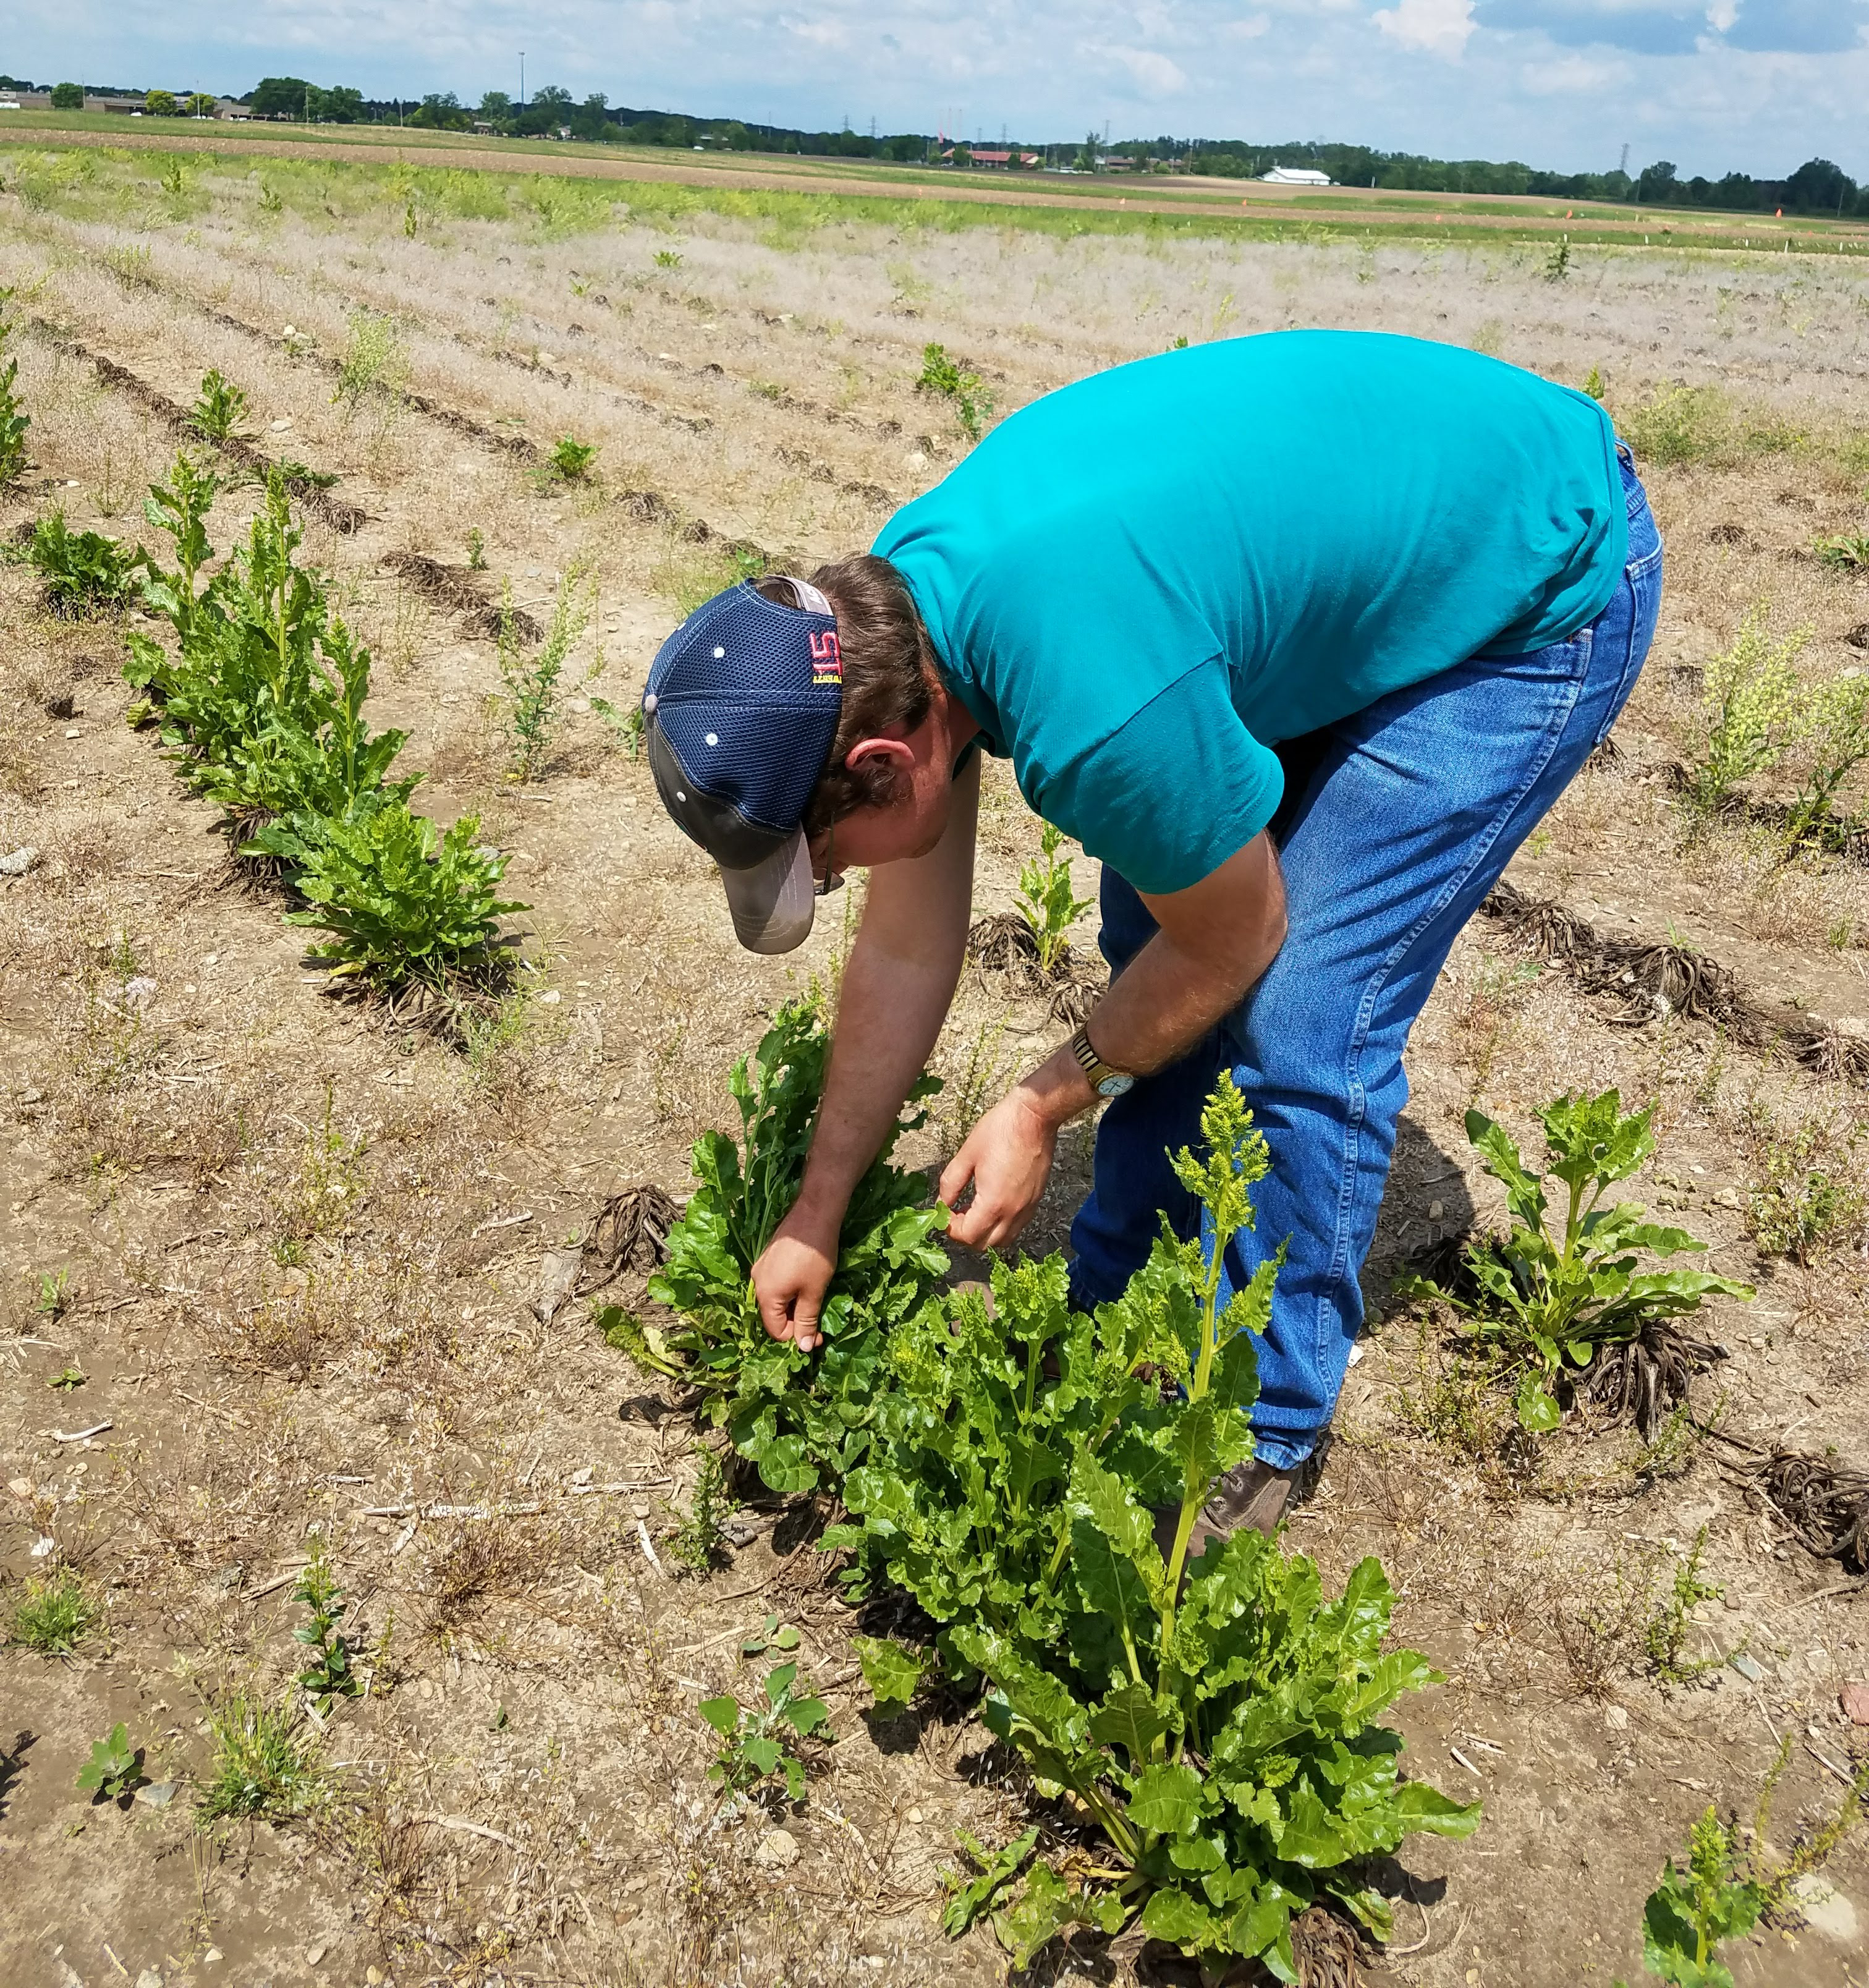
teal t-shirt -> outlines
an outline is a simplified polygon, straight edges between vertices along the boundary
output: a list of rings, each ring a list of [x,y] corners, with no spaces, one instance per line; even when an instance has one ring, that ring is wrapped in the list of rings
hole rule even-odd
[[[1283,789],[1274,745],[1343,717],[1479,653],[1523,653],[1572,636],[1607,606],[1627,559],[1627,513],[1609,419],[1590,398],[1468,350],[1384,334],[1310,331],[1263,334],[1170,353],[1087,377],[1032,403],[996,428],[933,490],[895,514],[874,546],[902,572],[929,631],[947,683],[1013,769],[1027,802],[1146,894],[1168,893],[1200,881],[1268,824]]]

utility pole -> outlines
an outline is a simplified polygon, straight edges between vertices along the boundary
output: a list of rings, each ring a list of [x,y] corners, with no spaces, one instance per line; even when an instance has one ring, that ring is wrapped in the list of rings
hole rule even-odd
[[[522,110],[526,102],[524,72],[525,52],[522,50],[519,53],[519,106]]]

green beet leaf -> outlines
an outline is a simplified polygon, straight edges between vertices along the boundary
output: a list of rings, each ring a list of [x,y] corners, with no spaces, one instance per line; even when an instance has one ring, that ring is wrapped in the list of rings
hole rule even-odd
[[[754,1465],[769,1490],[793,1496],[840,1483],[862,1464],[886,1374],[885,1341],[926,1300],[946,1271],[948,1259],[934,1239],[947,1219],[945,1208],[928,1206],[925,1180],[891,1163],[895,1138],[923,1122],[918,1107],[939,1085],[924,1077],[912,1091],[907,1114],[853,1194],[840,1240],[839,1264],[821,1321],[826,1343],[809,1355],[766,1335],[752,1296],[750,1271],[797,1196],[821,1092],[830,1037],[816,996],[782,1006],[755,1050],[736,1064],[730,1086],[742,1120],[739,1140],[711,1131],[696,1142],[691,1161],[699,1188],[668,1237],[667,1260],[650,1282],[650,1295],[681,1315],[678,1327],[664,1335],[664,1363],[703,1390],[705,1412]]]
[[[928,1660],[893,1639],[858,1636],[852,1638],[867,1682],[877,1706],[905,1705],[911,1699],[928,1667]]]

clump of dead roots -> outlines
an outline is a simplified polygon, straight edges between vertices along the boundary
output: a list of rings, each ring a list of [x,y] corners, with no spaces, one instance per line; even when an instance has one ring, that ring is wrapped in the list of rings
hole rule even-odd
[[[582,1297],[603,1289],[627,1273],[645,1277],[666,1260],[668,1233],[681,1212],[674,1198],[659,1185],[647,1183],[633,1186],[608,1198],[593,1218],[583,1239],[577,1277],[572,1295]]]
[[[1869,1574],[1869,1474],[1849,1469],[1827,1458],[1780,1451],[1773,1454],[1760,1475],[1760,1488],[1808,1550],[1820,1557],[1836,1560],[1856,1574]]]
[[[1583,992],[1614,1003],[1604,1018],[1614,1026],[1640,1026],[1673,1016],[1714,1023],[1746,1047],[1763,1050],[1775,1046],[1820,1075],[1869,1085],[1869,1041],[1840,1031],[1795,1008],[1757,1001],[1748,993],[1736,974],[1691,948],[1634,938],[1604,938],[1585,919],[1555,900],[1530,898],[1509,882],[1501,881],[1480,907],[1522,950],[1567,970]]]
[[[999,913],[978,919],[968,931],[966,956],[984,981],[991,978],[1009,995],[1031,998],[1048,997],[1049,1018],[1074,1029],[1088,1018],[1103,989],[1100,978],[1074,962],[1068,942],[1060,944],[1047,972],[1042,965],[1035,935],[1025,919],[1016,913]]]

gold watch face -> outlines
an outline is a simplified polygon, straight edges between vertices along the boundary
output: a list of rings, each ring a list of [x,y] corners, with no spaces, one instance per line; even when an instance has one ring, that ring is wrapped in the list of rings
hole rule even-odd
[[[1107,1099],[1111,1099],[1125,1094],[1133,1086],[1135,1080],[1133,1076],[1126,1073],[1112,1071],[1094,1086],[1099,1094]]]

